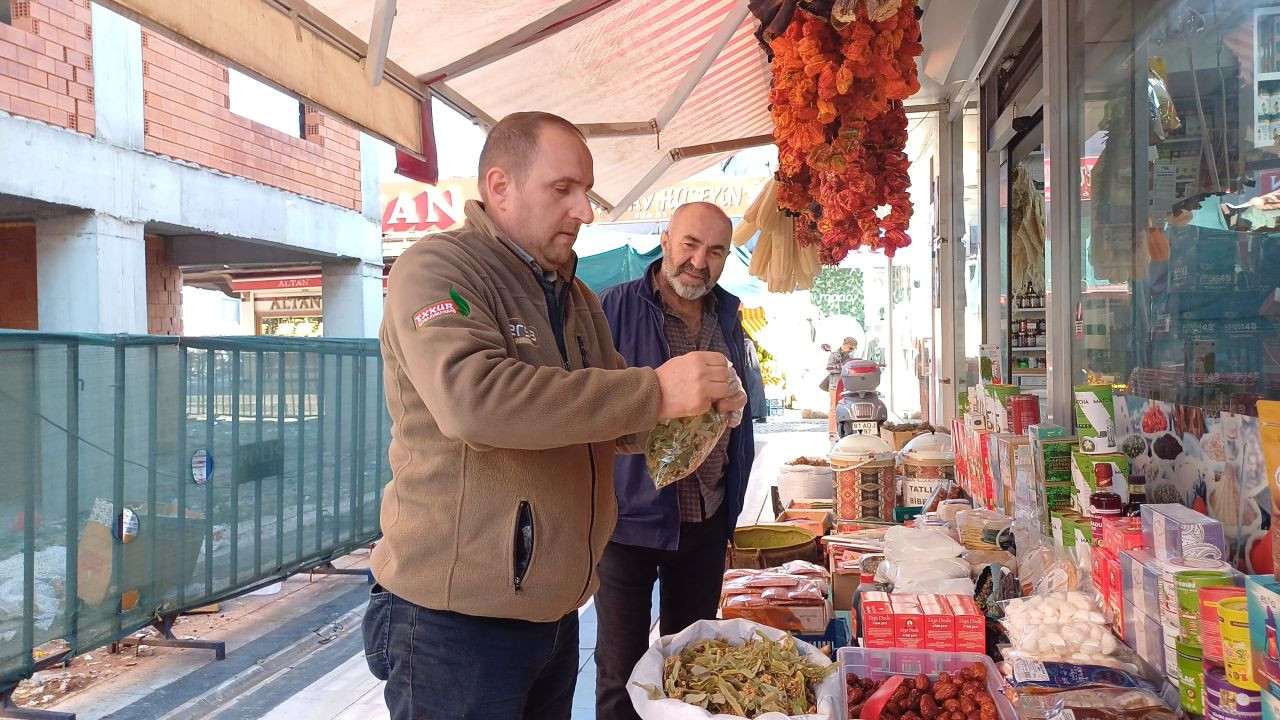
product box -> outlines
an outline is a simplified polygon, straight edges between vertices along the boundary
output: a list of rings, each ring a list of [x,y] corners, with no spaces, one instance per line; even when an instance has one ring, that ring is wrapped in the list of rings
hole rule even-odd
[[[902,595],[894,594],[890,596],[893,615],[893,623],[894,631],[893,646],[902,649],[925,649],[925,632],[924,613],[920,603],[914,595]]]
[[[829,534],[834,526],[835,519],[834,512],[829,510],[813,510],[789,509],[777,516],[776,523],[794,525],[809,530],[819,537]]]
[[[1127,550],[1119,554],[1122,594],[1124,599],[1135,606],[1140,613],[1155,618],[1160,618],[1162,611],[1162,570],[1158,561],[1147,550]]]
[[[1062,510],[1069,510],[1072,505],[1075,492],[1075,486],[1071,483],[1051,483],[1044,486],[1046,508],[1049,511]]]
[[[1254,680],[1265,691],[1280,696],[1280,635],[1277,618],[1280,614],[1280,581],[1269,575],[1253,575],[1246,578],[1246,591],[1249,619],[1249,628]]]
[[[1280,509],[1280,401],[1267,401],[1259,400],[1257,404],[1263,457],[1270,489],[1271,505],[1271,518],[1270,537],[1272,549],[1274,575],[1280,579],[1280,521],[1280,514],[1276,514]],[[1280,303],[1280,289],[1274,299]]]
[[[1102,547],[1117,555],[1127,550],[1141,549],[1145,546],[1142,531],[1141,519],[1136,517],[1110,517],[1104,519],[1102,524],[1103,530]]]
[[[1030,438],[1036,438],[1040,440],[1062,439],[1067,438],[1068,434],[1067,428],[1062,426],[1048,423],[1039,423],[1028,426],[1027,435]]]
[[[1156,504],[1141,506],[1141,513],[1144,541],[1151,554],[1158,560],[1163,561],[1176,557],[1219,559],[1226,557],[1226,548],[1224,532],[1221,523],[1185,506],[1177,504]]]
[[[1118,450],[1114,418],[1114,391],[1111,385],[1079,385],[1074,387],[1076,425],[1080,439],[1080,451],[1089,454],[1105,454],[1114,453]]]
[[[781,630],[811,634],[823,634],[832,618],[832,606],[825,602],[821,605],[807,606],[721,607],[721,615],[723,619],[745,619]]]
[[[1016,479],[1020,470],[1030,470],[1032,459],[1030,441],[1027,437],[1013,435],[1005,436],[997,436],[999,480],[1000,489],[998,494],[1004,502],[998,507],[1008,515],[1013,516],[1014,500],[1017,486]]]
[[[1079,448],[1074,438],[1063,438],[1042,440],[1031,436],[1030,441],[1037,481],[1047,485],[1070,485],[1072,481],[1072,453]]]
[[[955,619],[946,600],[941,595],[918,595],[924,618],[925,648],[933,651],[954,652],[956,643],[955,628]]]
[[[1126,600],[1123,605],[1123,629],[1122,636],[1125,643],[1136,652],[1140,657],[1154,668],[1163,673],[1165,669],[1165,652],[1163,627],[1160,621],[1145,614]]]
[[[1123,585],[1122,570],[1118,556],[1111,551],[1100,547],[1095,553],[1103,557],[1102,564],[1103,571],[1106,577],[1106,585],[1107,591],[1105,597],[1106,603],[1114,615],[1118,616],[1123,620]]]
[[[1263,720],[1280,720],[1280,697],[1265,691],[1261,693],[1262,707],[1262,716]]]
[[[1072,455],[1072,480],[1076,490],[1075,501],[1076,509],[1086,516],[1090,516],[1089,496],[1099,490],[1096,477],[1096,467],[1104,462],[1113,466],[1113,479],[1111,491],[1119,495],[1123,502],[1128,502],[1128,487],[1127,478],[1129,471],[1129,458],[1121,453],[1101,455],[1091,455],[1076,450]]]
[[[923,432],[919,429],[915,429],[903,431],[898,431],[890,430],[886,427],[882,426],[880,432],[880,437],[896,451],[901,451],[907,443]]]
[[[1008,398],[1022,392],[1022,388],[1016,385],[1008,385],[989,383],[981,386],[980,390],[985,395],[983,405],[985,422],[987,429],[1000,433],[1010,433],[1011,425],[1007,407]]]
[[[1090,559],[1091,563],[1090,572],[1091,581],[1101,600],[1105,602],[1109,592],[1109,577],[1104,562],[1107,552],[1101,548],[1092,548],[1090,554]]]
[[[960,595],[943,595],[955,619],[956,652],[969,652],[986,654],[986,618],[972,596]]]
[[[863,594],[861,605],[861,622],[865,647],[880,649],[895,648],[894,612],[887,593],[875,591]]]

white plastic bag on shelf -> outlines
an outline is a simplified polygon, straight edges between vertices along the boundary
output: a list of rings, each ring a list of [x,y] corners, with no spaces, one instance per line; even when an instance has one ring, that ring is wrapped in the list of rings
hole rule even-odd
[[[915,528],[903,526],[894,526],[887,531],[885,537],[885,555],[887,560],[895,563],[920,561],[925,559],[958,558],[963,554],[965,548],[941,530],[936,528]]]
[[[721,638],[735,644],[755,639],[757,631],[774,640],[783,639],[788,633],[746,620],[700,620],[679,634],[663,637],[653,644],[637,664],[627,684],[627,690],[637,713],[644,720],[705,720],[712,718],[731,720],[740,716],[720,714],[713,715],[700,707],[669,698],[652,700],[641,684],[664,688],[664,665],[667,657],[680,654],[686,646],[701,640]],[[789,717],[793,720],[836,720],[844,716],[842,709],[845,702],[844,679],[840,672],[832,672],[818,684],[815,690],[817,713]],[[832,661],[817,648],[800,640],[795,640],[797,648],[810,663],[821,666],[829,665]],[[755,720],[787,720],[789,716],[778,713],[766,713]]]

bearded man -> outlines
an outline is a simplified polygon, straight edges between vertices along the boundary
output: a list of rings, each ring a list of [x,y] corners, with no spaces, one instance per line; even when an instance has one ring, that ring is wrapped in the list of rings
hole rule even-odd
[[[597,719],[603,720],[637,719],[625,687],[633,668],[648,647],[654,582],[659,582],[661,635],[676,634],[698,620],[716,618],[725,563],[726,544],[741,512],[755,451],[751,420],[725,432],[708,458],[690,475],[657,491],[642,456],[618,456],[615,460],[614,483],[619,506],[618,525],[597,566],[601,585],[595,596],[597,615]],[[672,358],[695,352],[718,352],[727,357],[747,388],[744,333],[739,316],[740,300],[717,285],[731,249],[732,222],[715,204],[696,202],[678,207],[661,239],[663,257],[651,265],[643,278],[608,289],[599,296],[617,349],[630,367],[659,367]]]

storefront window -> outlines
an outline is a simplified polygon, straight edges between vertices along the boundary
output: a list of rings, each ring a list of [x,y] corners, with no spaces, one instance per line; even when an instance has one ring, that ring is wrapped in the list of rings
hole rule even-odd
[[[1150,17],[1134,18],[1130,3],[1078,0],[1074,5],[1080,35],[1071,46],[1083,49],[1074,110],[1082,168],[1080,228],[1082,305],[1077,314],[1076,366],[1080,381],[1097,380],[1128,384],[1133,395],[1188,405],[1256,414],[1254,404],[1258,398],[1280,399],[1280,148],[1280,4],[1258,1],[1191,0],[1163,3]]]
[[[980,352],[983,335],[983,299],[981,215],[982,190],[980,179],[980,115],[975,108],[966,111],[963,117],[963,208],[965,223],[965,233],[958,248],[962,256],[962,275],[956,279],[962,301],[963,352],[960,356],[956,376],[960,381],[960,387],[972,387],[980,383]]]

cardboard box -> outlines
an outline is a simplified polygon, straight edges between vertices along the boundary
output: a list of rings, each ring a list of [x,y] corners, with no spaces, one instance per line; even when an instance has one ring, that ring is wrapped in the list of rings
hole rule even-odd
[[[1037,478],[1046,484],[1069,484],[1073,483],[1072,470],[1072,454],[1078,450],[1078,442],[1072,438],[1064,438],[1041,441],[1033,445],[1033,460],[1036,464],[1037,470]]]
[[[831,604],[826,603],[815,606],[773,606],[750,608],[721,607],[721,614],[724,619],[745,619],[781,630],[811,634],[824,634],[832,617]]]
[[[1110,491],[1118,494],[1123,502],[1128,502],[1128,488],[1129,458],[1123,454],[1090,455],[1075,450],[1072,454],[1072,481],[1076,489],[1076,509],[1086,516],[1090,516],[1089,496],[1099,490],[1096,477],[1096,468],[1099,464],[1108,463],[1113,466],[1113,483]]]
[[[986,619],[972,596],[956,595],[944,596],[955,619],[956,652],[969,652],[985,654],[986,650]]]
[[[1161,562],[1176,557],[1223,559],[1226,555],[1225,535],[1221,523],[1185,506],[1176,504],[1155,504],[1141,506],[1141,517],[1144,541],[1152,556]]]
[[[1123,586],[1122,571],[1118,556],[1114,553],[1104,548],[1097,548],[1094,553],[1102,557],[1101,566],[1105,577],[1106,591],[1104,596],[1105,602],[1115,616],[1123,618]]]
[[[1101,546],[1116,555],[1128,550],[1142,549],[1144,545],[1144,539],[1142,533],[1141,519],[1136,517],[1108,517],[1103,520],[1103,536]]]
[[[821,537],[830,533],[834,526],[835,520],[834,512],[829,510],[813,510],[789,509],[777,516],[776,522],[784,524],[795,525],[811,531],[817,536]]]
[[[880,432],[880,437],[891,446],[896,451],[901,451],[907,443],[924,432],[918,429],[903,431],[892,431],[882,426]]]
[[[1165,650],[1163,626],[1159,619],[1146,615],[1126,600],[1123,607],[1123,628],[1122,637],[1125,643],[1134,650],[1145,661],[1161,673],[1165,673]]]
[[[853,597],[861,581],[861,575],[857,565],[863,554],[849,549],[837,546],[828,546],[828,561],[831,574],[831,599],[834,611],[853,611]],[[850,563],[854,567],[846,567]]]
[[[925,649],[925,636],[924,613],[919,602],[914,595],[908,595],[890,594],[893,617],[894,639],[893,646],[902,649]]]
[[[1162,614],[1162,569],[1158,561],[1146,550],[1128,550],[1119,554],[1122,597],[1136,607],[1139,612],[1154,618],[1160,618]]]
[[[1265,692],[1280,695],[1280,631],[1278,627],[1280,612],[1280,581],[1270,575],[1251,575],[1246,578],[1246,594],[1249,618],[1249,628],[1254,680]]]
[[[934,651],[951,652],[955,651],[956,638],[955,633],[955,619],[946,600],[941,595],[920,595],[919,600],[924,613],[925,631],[925,648]]]
[[[997,506],[1006,514],[1012,517],[1017,484],[1016,479],[1020,470],[1030,471],[1033,461],[1029,439],[1023,436],[1010,435],[997,437],[999,484],[998,496],[1001,501]]]
[[[1037,423],[1029,426],[1027,432],[1029,438],[1036,438],[1040,440],[1060,439],[1068,437],[1068,433],[1065,427],[1048,423]]]
[[[894,612],[887,593],[879,592],[869,592],[863,595],[861,606],[861,618],[863,634],[863,643],[866,648],[886,649],[895,647]]]

